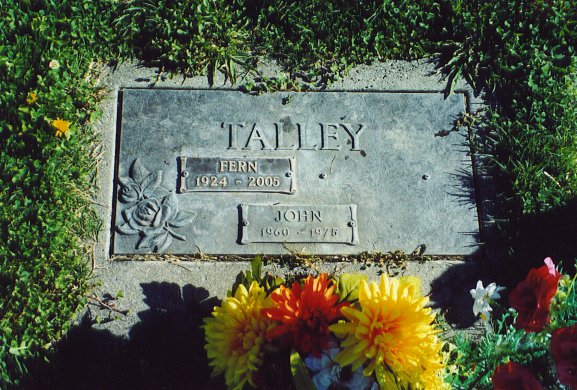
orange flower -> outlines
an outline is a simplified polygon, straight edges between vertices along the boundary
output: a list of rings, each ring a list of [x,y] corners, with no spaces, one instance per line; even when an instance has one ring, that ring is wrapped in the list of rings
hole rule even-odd
[[[51,124],[56,130],[55,136],[59,137],[63,135],[66,135],[69,129],[70,123],[71,122],[58,118],[51,122]]]
[[[319,357],[322,350],[328,348],[329,324],[341,316],[340,309],[348,303],[337,304],[339,296],[333,293],[336,287],[332,280],[327,280],[327,274],[321,274],[317,279],[309,275],[302,286],[297,282],[293,283],[292,288],[282,286],[271,294],[271,298],[276,304],[277,308],[263,309],[263,313],[266,317],[281,323],[266,335],[270,339],[285,337],[294,349],[302,353],[307,354],[311,353]]]

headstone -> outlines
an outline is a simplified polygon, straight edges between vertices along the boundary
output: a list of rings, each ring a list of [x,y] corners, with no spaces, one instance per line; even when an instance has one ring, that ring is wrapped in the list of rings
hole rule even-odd
[[[200,251],[207,254],[282,254],[292,252],[312,254],[355,254],[366,251],[412,250],[424,243],[431,254],[471,254],[477,249],[479,228],[468,129],[453,127],[456,120],[466,113],[466,94],[458,93],[445,97],[440,93],[333,92],[311,93],[278,93],[255,96],[234,91],[126,89],[121,92],[117,146],[116,189],[111,254],[154,253],[192,254]]]

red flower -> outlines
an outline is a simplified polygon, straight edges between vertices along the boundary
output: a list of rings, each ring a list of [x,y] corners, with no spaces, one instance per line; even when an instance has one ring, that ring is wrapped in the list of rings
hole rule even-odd
[[[577,389],[577,324],[573,325],[574,326],[558,329],[553,332],[551,343],[551,352],[556,365],[557,377],[562,384]]]
[[[266,335],[270,339],[284,336],[297,351],[306,354],[312,353],[316,356],[320,356],[322,350],[328,348],[329,325],[336,319],[341,317],[340,310],[347,303],[337,304],[339,296],[333,293],[336,287],[332,280],[327,280],[327,274],[322,274],[316,279],[309,275],[305,280],[303,288],[298,282],[294,282],[291,289],[282,286],[271,294],[272,300],[277,304],[276,308],[263,309],[263,314],[267,317],[281,323]]]
[[[518,316],[515,325],[517,329],[524,329],[528,332],[538,332],[544,329],[545,325],[549,322],[549,309],[550,303],[556,293],[558,282],[562,275],[557,272],[551,258],[548,258],[544,261],[546,265],[536,269],[531,269],[525,280],[518,284],[511,292],[509,296],[509,302],[511,307],[517,310]]]
[[[518,363],[510,361],[509,363],[499,365],[496,369],[492,379],[493,389],[496,390],[542,390],[543,386],[538,381],[529,370],[522,365]]]

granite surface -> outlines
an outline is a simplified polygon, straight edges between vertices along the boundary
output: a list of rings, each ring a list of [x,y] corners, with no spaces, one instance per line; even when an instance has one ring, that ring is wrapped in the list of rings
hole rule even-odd
[[[352,92],[276,93],[254,96],[234,91],[126,88],[120,93],[114,226],[112,253],[117,254],[164,252],[176,254],[281,254],[292,253],[325,254],[352,254],[368,251],[412,250],[424,243],[429,254],[468,255],[476,251],[479,240],[479,222],[474,191],[468,128],[453,129],[453,122],[466,112],[466,93],[457,93],[445,98],[442,93],[404,92]],[[259,226],[260,239],[243,243],[240,204],[257,206],[254,210],[274,210],[263,206],[286,206],[292,219]],[[331,232],[343,232],[333,221],[343,216],[331,216],[329,206],[356,205],[358,238],[337,243],[330,239]],[[283,184],[289,169],[254,169],[264,165],[265,159],[294,160],[293,193]],[[183,158],[206,159],[207,166],[199,170],[179,166]],[[266,240],[267,232],[287,234],[286,243],[277,237]],[[315,215],[323,206],[323,217],[312,220],[306,218],[307,213]],[[298,242],[297,232],[309,232],[307,239]],[[187,188],[196,187],[197,191],[181,191],[185,175]],[[273,221],[273,214],[256,219]]]

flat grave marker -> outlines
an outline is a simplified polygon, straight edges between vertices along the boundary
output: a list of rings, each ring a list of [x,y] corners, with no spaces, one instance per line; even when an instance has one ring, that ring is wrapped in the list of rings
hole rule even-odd
[[[466,113],[466,94],[457,93],[444,98],[442,93],[331,92],[313,93],[277,93],[254,96],[234,91],[125,89],[121,92],[117,138],[115,211],[113,215],[112,254],[153,253],[193,254],[199,251],[208,254],[285,254],[290,252],[331,255],[402,249],[409,252],[424,243],[431,254],[468,255],[477,250],[479,226],[473,181],[472,159],[468,142],[468,129],[452,129],[455,120]]]

